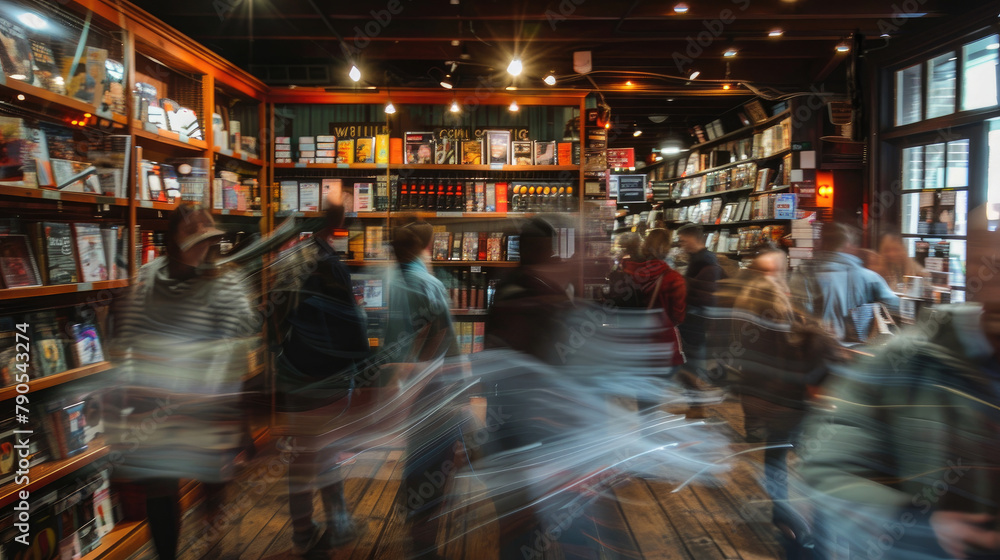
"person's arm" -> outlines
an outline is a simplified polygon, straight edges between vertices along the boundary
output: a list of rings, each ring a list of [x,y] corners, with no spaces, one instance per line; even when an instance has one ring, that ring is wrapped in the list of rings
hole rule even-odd
[[[900,303],[898,296],[895,295],[882,277],[871,271],[865,270],[868,276],[867,282],[869,287],[871,301],[883,303],[889,310],[892,314],[898,314]]]
[[[685,320],[687,291],[685,279],[675,271],[671,270],[666,273],[664,278],[660,296],[660,302],[674,326],[681,324]]]

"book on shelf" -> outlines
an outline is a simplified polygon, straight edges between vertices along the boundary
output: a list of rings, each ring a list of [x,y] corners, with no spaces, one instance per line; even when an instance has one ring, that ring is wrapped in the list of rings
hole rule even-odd
[[[512,141],[511,146],[512,163],[515,165],[533,165],[533,147],[531,141]]]
[[[434,143],[435,155],[434,160],[436,164],[443,165],[453,165],[457,163],[457,140],[447,137],[438,137]]]
[[[554,165],[556,160],[556,143],[553,141],[534,141],[534,165]]]
[[[11,79],[23,81],[27,83],[33,83],[35,78],[34,74],[33,53],[29,40],[24,28],[5,17],[0,20],[0,63],[6,76]]]
[[[520,261],[520,235],[507,235],[506,249],[506,261]]]
[[[355,139],[355,152],[354,163],[375,163],[375,137],[364,137]]]
[[[8,288],[38,286],[42,285],[42,277],[35,259],[28,236],[21,234],[5,234],[0,236],[0,274],[3,278],[3,287]]]
[[[364,237],[364,260],[385,260],[389,258],[389,254],[386,245],[386,226],[366,226]]]
[[[461,260],[468,261],[473,261],[478,260],[478,255],[479,251],[478,246],[479,240],[479,236],[478,232],[472,232],[468,231],[463,233],[462,240],[462,247]]]
[[[482,156],[483,150],[481,140],[464,140],[461,142],[462,158],[462,163],[466,165],[481,165],[483,162]]]
[[[390,138],[388,134],[376,134],[374,145],[374,163],[379,164],[387,164],[391,161],[389,157],[390,151]]]
[[[301,181],[299,184],[299,210],[304,211],[315,212],[320,210],[320,183],[311,181]]]
[[[504,235],[502,232],[491,232],[487,240],[486,259],[484,260],[493,261],[500,261],[502,257],[503,249],[502,247]]]
[[[573,150],[573,142],[557,142],[557,159],[556,163],[559,165],[574,165]]]
[[[454,234],[452,238],[451,255],[449,260],[462,260],[463,240],[463,235]]]
[[[367,309],[373,309],[386,307],[383,279],[368,275],[361,274],[352,276],[352,289],[356,303],[361,307]]]
[[[708,223],[716,224],[720,223],[721,219],[722,203],[722,198],[716,197],[711,200],[711,204]]]
[[[472,323],[467,321],[462,321],[458,323],[460,353],[466,355],[471,354],[474,334]]]
[[[452,234],[447,232],[442,232],[438,231],[433,234],[432,256],[432,260],[441,261],[445,261],[449,260],[452,241]]]
[[[99,335],[96,326],[91,323],[77,323],[72,325],[73,341],[72,345],[73,349],[74,361],[77,367],[89,365],[104,361],[104,355]]]
[[[373,193],[373,183],[359,183],[354,183],[354,204],[355,212],[370,212],[375,210],[372,203]]]
[[[337,150],[336,155],[338,164],[351,164],[355,162],[355,144],[354,139],[339,139],[337,142]]]
[[[433,132],[405,132],[405,164],[429,164],[433,163],[434,151],[434,136]]]
[[[286,212],[291,211],[296,211],[299,206],[298,189],[299,185],[297,180],[282,180],[279,184],[280,211]]]
[[[476,353],[484,351],[485,347],[485,322],[477,321],[473,323],[473,334],[472,347],[471,349],[472,353]]]
[[[73,223],[72,226],[74,243],[78,260],[79,279],[83,282],[105,281],[109,279],[107,260],[100,227],[96,224],[86,223]]]

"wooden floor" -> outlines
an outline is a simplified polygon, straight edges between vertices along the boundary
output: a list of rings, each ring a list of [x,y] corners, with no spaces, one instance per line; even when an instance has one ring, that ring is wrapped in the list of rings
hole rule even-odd
[[[669,484],[652,479],[630,479],[619,485],[593,509],[601,512],[600,518],[582,517],[587,546],[570,548],[558,544],[548,550],[546,558],[645,559],[747,560],[784,558],[770,520],[770,505],[759,483],[762,452],[744,454],[728,472],[671,494]],[[258,457],[229,492],[228,522],[222,529],[223,536],[219,544],[207,550],[197,510],[186,513],[182,531],[180,560],[196,560],[203,557],[231,560],[273,560],[295,557],[291,549],[291,536],[283,465],[273,453]],[[353,516],[364,525],[358,539],[336,550],[330,558],[366,560],[407,558],[409,544],[397,497],[403,465],[401,449],[364,454],[347,471],[346,494]],[[447,559],[499,560],[498,533],[488,500],[480,507],[450,515],[443,524],[439,552]],[[742,423],[738,404],[730,402],[706,409],[706,417],[727,421],[734,441],[742,442]],[[131,560],[153,560],[157,556],[148,544]],[[466,528],[485,526],[472,533]]]

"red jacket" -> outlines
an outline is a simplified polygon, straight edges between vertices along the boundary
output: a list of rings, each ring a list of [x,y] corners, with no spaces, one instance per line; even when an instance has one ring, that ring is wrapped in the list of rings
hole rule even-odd
[[[664,262],[656,259],[644,261],[636,261],[626,258],[622,263],[623,270],[641,287],[647,298],[652,297],[658,279],[663,277],[657,296],[657,302],[653,304],[653,308],[661,308],[664,313],[664,322],[665,326],[662,341],[671,345],[674,350],[672,365],[681,365],[684,361],[675,327],[685,320],[686,283],[683,277]]]

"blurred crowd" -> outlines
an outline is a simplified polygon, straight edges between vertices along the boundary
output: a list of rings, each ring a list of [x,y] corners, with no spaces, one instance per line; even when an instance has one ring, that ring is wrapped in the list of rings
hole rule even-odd
[[[896,235],[884,235],[874,251],[859,248],[859,232],[843,224],[825,223],[813,258],[790,270],[784,247],[760,245],[741,263],[709,251],[700,225],[618,235],[606,288],[598,301],[576,298],[579,263],[555,256],[553,226],[540,216],[517,223],[521,261],[497,285],[485,324],[485,352],[463,356],[457,343],[449,293],[429,268],[433,227],[420,221],[396,224],[389,233],[395,263],[386,271],[387,319],[383,344],[371,346],[368,315],[355,298],[351,271],[335,247],[344,209],[333,205],[319,228],[285,228],[226,263],[212,259],[211,249],[221,235],[206,209],[185,203],[171,217],[166,256],[145,266],[118,310],[116,354],[123,371],[117,399],[120,434],[153,420],[158,427],[135,444],[120,438],[124,458],[115,475],[143,487],[155,550],[162,560],[176,558],[181,515],[177,503],[181,479],[198,479],[206,486],[206,528],[217,522],[223,490],[255,451],[246,418],[248,409],[264,406],[241,391],[247,346],[265,331],[275,370],[273,435],[288,460],[287,497],[295,555],[323,559],[360,534],[344,494],[343,466],[359,455],[377,449],[405,449],[398,501],[405,507],[409,558],[438,558],[445,512],[488,500],[497,512],[501,559],[556,557],[538,548],[539,536],[558,528],[560,558],[589,558],[588,536],[576,523],[579,510],[599,518],[602,495],[629,477],[657,477],[681,489],[734,460],[756,460],[772,507],[772,523],[789,559],[922,558],[1000,558],[1000,429],[998,349],[1000,296],[994,274],[981,278],[975,304],[926,305],[911,326],[899,327],[900,297],[913,278],[928,277]],[[732,404],[742,412],[736,442],[709,419],[708,408]],[[970,235],[968,262],[990,259],[998,244],[985,226]],[[472,437],[490,424],[489,437]],[[464,476],[475,484],[453,484]]]

